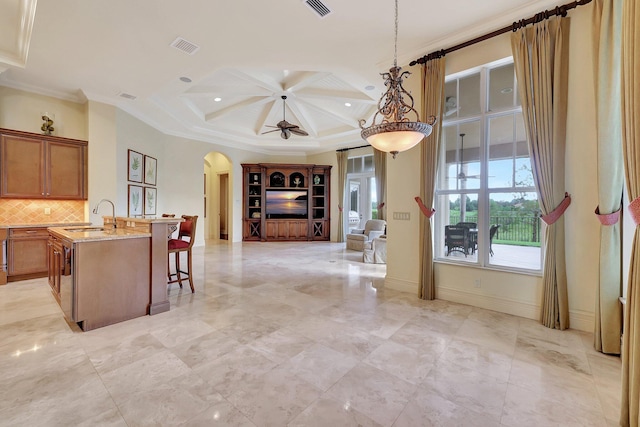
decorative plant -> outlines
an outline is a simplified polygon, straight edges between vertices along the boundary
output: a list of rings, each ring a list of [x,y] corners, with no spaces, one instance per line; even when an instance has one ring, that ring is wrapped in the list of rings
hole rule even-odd
[[[149,191],[148,193],[147,191],[146,201],[147,199],[147,205],[148,209],[152,210],[154,206],[154,196],[153,192]]]
[[[138,209],[139,203],[140,193],[134,192],[131,196],[131,201],[134,209],[132,210],[137,211]]]
[[[136,157],[134,157],[132,162],[131,164],[131,168],[134,170],[138,170],[138,169],[140,166],[140,162],[138,158]]]
[[[147,180],[152,181],[153,181],[154,176],[155,174],[154,169],[152,165],[149,165],[146,172]]]

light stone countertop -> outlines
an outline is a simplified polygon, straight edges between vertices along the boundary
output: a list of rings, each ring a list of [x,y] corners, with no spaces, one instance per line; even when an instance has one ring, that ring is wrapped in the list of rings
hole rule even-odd
[[[185,220],[181,217],[172,217],[174,218],[166,217],[125,217],[117,216],[115,220],[120,221],[143,223],[147,224],[150,223],[175,223],[182,222]],[[108,216],[103,216],[103,221],[106,223],[111,223],[114,217]]]
[[[100,241],[126,239],[139,238],[150,238],[152,233],[126,228],[118,228],[114,229],[109,227],[95,226],[68,226],[64,227],[52,227],[48,228],[49,232],[57,237],[74,242]]]
[[[24,223],[16,224],[0,224],[0,228],[38,228],[61,227],[69,227],[88,226],[92,224],[89,222],[56,222],[54,223],[32,223],[28,224]]]

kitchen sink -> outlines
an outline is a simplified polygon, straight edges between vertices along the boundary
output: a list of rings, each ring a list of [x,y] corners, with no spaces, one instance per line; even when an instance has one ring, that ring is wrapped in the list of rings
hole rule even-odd
[[[80,232],[105,231],[105,227],[80,227],[78,228],[66,228],[65,231],[72,232]]]

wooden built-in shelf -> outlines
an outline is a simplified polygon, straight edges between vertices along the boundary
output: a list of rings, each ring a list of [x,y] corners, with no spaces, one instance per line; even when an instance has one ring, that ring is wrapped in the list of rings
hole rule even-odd
[[[308,164],[283,164],[262,163],[258,164],[243,164],[243,240],[250,241],[330,240],[330,176],[331,166]]]

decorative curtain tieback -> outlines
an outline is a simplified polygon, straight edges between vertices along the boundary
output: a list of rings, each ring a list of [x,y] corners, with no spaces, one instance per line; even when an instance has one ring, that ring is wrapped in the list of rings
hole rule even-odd
[[[342,206],[338,206],[339,212],[343,212],[343,207]]]
[[[599,206],[595,208],[595,213],[598,219],[602,225],[608,226],[616,224],[619,220],[620,214],[620,207],[617,211],[607,214],[600,214]]]
[[[379,210],[383,208],[385,204],[383,201],[382,203],[381,203],[377,205],[377,209]]]
[[[630,203],[628,210],[633,221],[636,226],[640,223],[640,197],[638,197]]]
[[[434,210],[436,209],[430,209],[425,206],[421,199],[421,198],[416,196],[415,198],[414,198],[418,205],[421,211],[427,218],[431,218],[436,211]]]
[[[541,218],[547,225],[551,225],[555,223],[563,214],[570,204],[571,202],[571,196],[565,191],[565,196],[561,203],[556,207],[553,211],[546,215],[542,215]]]

